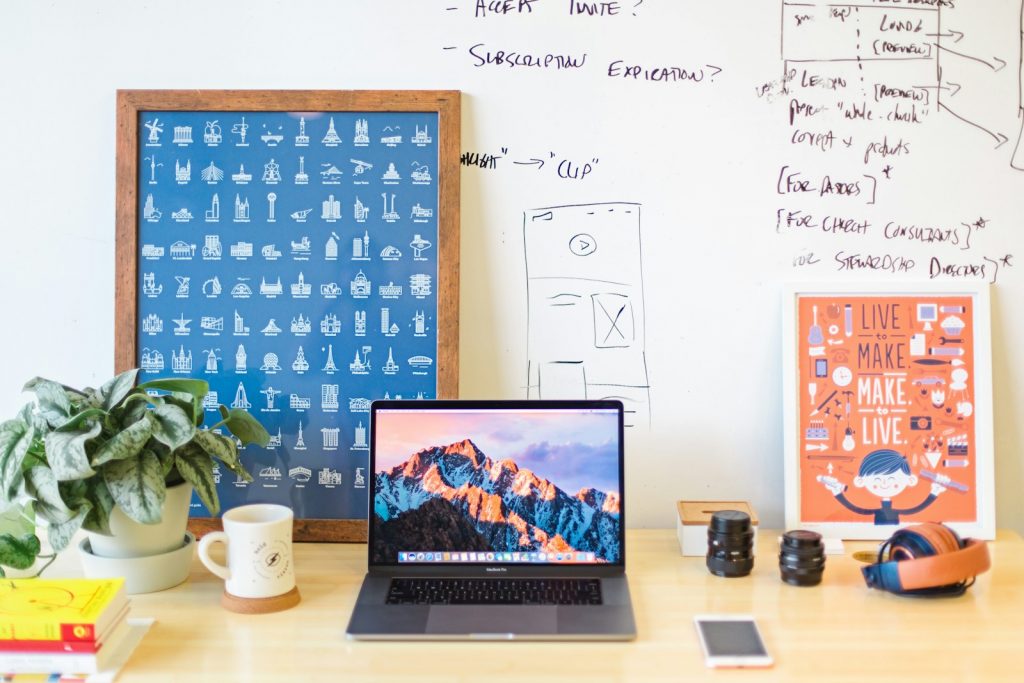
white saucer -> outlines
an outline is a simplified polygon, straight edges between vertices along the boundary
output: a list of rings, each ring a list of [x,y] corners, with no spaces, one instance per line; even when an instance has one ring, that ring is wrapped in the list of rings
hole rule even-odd
[[[187,579],[192,563],[196,546],[195,537],[191,532],[186,532],[182,547],[166,553],[136,558],[108,558],[94,555],[88,538],[81,539],[78,548],[85,575],[89,578],[103,578],[124,577],[126,581],[126,589],[129,594],[149,593],[164,590],[179,585]]]

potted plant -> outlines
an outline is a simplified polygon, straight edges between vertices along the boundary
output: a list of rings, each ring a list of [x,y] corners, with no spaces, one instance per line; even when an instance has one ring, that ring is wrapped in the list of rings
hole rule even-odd
[[[238,443],[266,445],[270,437],[264,428],[246,411],[219,406],[221,421],[204,429],[204,399],[210,389],[206,381],[188,378],[157,379],[136,385],[137,369],[116,376],[100,388],[77,390],[37,377],[24,386],[37,397],[12,419],[0,424],[0,502],[34,510],[35,516],[48,524],[48,541],[54,552],[37,576],[82,528],[91,533],[92,548],[99,556],[136,557],[163,552],[155,531],[162,522],[174,520],[168,532],[172,549],[183,544],[192,488],[214,516],[220,510],[214,475],[218,462],[247,481],[253,480],[238,458]],[[35,533],[16,534],[0,533],[0,564],[19,570],[31,567],[41,552],[41,541]]]

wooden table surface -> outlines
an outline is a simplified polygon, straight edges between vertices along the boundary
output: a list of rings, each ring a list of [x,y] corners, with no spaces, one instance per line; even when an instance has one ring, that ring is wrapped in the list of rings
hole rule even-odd
[[[344,632],[366,565],[364,544],[296,544],[296,568],[302,601],[298,607],[278,614],[246,616],[224,611],[218,604],[223,585],[196,560],[188,582],[167,591],[133,597],[132,616],[157,618],[118,681],[395,681],[423,683],[429,681],[582,681],[842,681],[857,682],[1024,681],[1024,541],[1014,532],[1001,532],[991,547],[994,565],[963,597],[940,599],[904,598],[865,588],[853,550],[872,548],[874,543],[846,542],[846,556],[828,555],[823,584],[812,588],[793,587],[780,582],[777,561],[777,532],[760,531],[754,572],[746,578],[727,579],[709,575],[702,558],[681,557],[675,533],[670,530],[627,531],[629,580],[639,633],[637,641],[621,643],[372,643],[347,641]],[[699,613],[750,613],[756,616],[775,664],[772,669],[706,670],[691,617]],[[75,553],[66,553],[48,576],[80,575]]]

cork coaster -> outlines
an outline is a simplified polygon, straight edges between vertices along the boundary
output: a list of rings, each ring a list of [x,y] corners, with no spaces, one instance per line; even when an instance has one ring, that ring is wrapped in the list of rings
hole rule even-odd
[[[233,612],[244,614],[261,614],[282,611],[293,607],[299,603],[301,599],[298,588],[294,587],[293,589],[282,595],[264,598],[244,598],[233,595],[226,591],[222,594],[221,605],[226,609]]]

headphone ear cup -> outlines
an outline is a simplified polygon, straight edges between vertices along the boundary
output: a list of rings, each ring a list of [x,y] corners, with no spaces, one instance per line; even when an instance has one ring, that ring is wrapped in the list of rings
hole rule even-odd
[[[931,529],[924,529],[925,525],[918,525],[900,529],[892,535],[889,555],[889,559],[895,561],[911,560],[938,554],[933,538],[938,541],[937,534]]]
[[[954,552],[960,549],[961,545],[958,537],[954,531],[944,525],[936,523],[925,523],[910,528],[923,537],[927,539],[933,550],[932,554],[938,555],[945,553]]]

